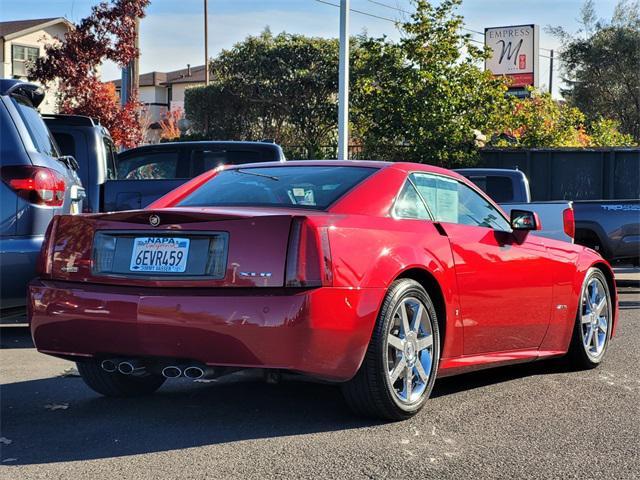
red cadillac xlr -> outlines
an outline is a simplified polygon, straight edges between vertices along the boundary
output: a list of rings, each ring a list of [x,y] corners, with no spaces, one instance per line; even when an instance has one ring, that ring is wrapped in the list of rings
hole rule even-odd
[[[358,413],[390,419],[404,419],[418,412],[429,396],[436,378],[481,368],[566,355],[584,369],[597,366],[605,354],[618,317],[617,296],[611,268],[596,252],[580,246],[530,234],[542,226],[533,212],[513,211],[509,219],[490,198],[463,177],[450,171],[426,165],[359,161],[317,161],[249,164],[210,171],[180,187],[143,210],[79,216],[56,216],[44,241],[39,276],[29,287],[29,314],[33,339],[40,352],[75,361],[84,380],[93,390],[108,396],[139,395],[156,391],[168,377],[210,378],[248,367],[298,373],[341,383],[347,403]]]

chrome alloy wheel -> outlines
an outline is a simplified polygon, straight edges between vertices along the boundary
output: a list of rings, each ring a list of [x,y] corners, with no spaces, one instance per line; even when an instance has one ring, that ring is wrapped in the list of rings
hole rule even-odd
[[[430,317],[427,311],[427,307],[419,300],[413,297],[407,297],[400,302],[396,308],[387,334],[386,351],[387,376],[393,392],[398,400],[405,404],[411,404],[420,400],[427,386],[429,379],[432,374],[433,358],[433,335]]]
[[[590,279],[583,290],[581,302],[581,329],[583,346],[587,354],[593,358],[597,358],[603,353],[608,337],[610,325],[611,311],[608,291],[600,278],[594,276]]]

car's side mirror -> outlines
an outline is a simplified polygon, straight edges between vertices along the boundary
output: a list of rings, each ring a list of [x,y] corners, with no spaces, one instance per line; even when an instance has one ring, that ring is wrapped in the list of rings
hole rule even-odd
[[[540,220],[538,216],[535,212],[523,210],[517,210],[513,209],[515,210],[511,210],[510,217],[510,222],[512,230],[542,230],[542,226]]]

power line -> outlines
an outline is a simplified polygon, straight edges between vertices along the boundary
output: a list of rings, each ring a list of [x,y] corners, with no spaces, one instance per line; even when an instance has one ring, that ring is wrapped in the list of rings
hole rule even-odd
[[[389,22],[397,25],[399,21],[360,10],[351,8],[350,11],[356,13]],[[368,2],[401,12],[402,13],[411,14],[411,12],[374,0],[367,0]],[[325,0],[313,0],[317,2],[338,8],[341,6]],[[477,30],[461,27],[462,30],[482,35],[484,36],[484,33]],[[470,37],[469,40],[474,43],[485,46],[485,41],[480,41]],[[543,47],[539,47],[540,49],[550,51],[552,50]],[[539,56],[543,58],[550,58],[549,56],[541,55]],[[554,57],[554,59],[559,61],[559,57]]]
[[[356,13],[378,19],[390,22],[397,25],[398,21],[385,17],[380,16],[363,11],[351,8],[350,11]],[[317,2],[321,3],[335,7],[340,8],[340,5],[335,4],[327,1],[325,0],[314,0]]]
[[[396,26],[399,22],[397,20],[393,20],[389,18],[380,16],[359,10],[351,8],[350,11],[371,17],[387,21],[392,23]],[[321,3],[335,7],[340,8],[340,6],[336,4],[329,2],[325,0],[314,0],[317,2]],[[406,13],[411,13],[388,5],[383,6]],[[469,40],[480,45],[484,45],[484,42],[469,38]],[[367,0],[373,3],[383,5],[382,3],[372,0]],[[469,30],[468,28],[464,30]]]
[[[409,15],[411,15],[414,13],[407,10],[401,9],[401,8],[384,3],[377,0],[366,0],[370,3],[377,5]],[[461,29],[469,32],[478,34],[484,36],[484,32],[477,30],[471,29],[463,26]]]
[[[412,12],[400,8],[396,6],[390,5],[386,3],[381,2],[377,0],[365,0],[370,3],[381,6],[385,8],[397,11],[405,14],[412,15]],[[486,34],[482,31],[462,26],[461,29],[465,31],[484,36]],[[548,48],[542,47],[538,47],[543,50],[550,52],[553,50]],[[475,40],[471,40],[483,44],[485,43]]]

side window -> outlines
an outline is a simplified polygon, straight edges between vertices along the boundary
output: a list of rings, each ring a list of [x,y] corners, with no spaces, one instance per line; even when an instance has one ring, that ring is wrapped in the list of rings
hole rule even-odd
[[[411,181],[406,181],[394,205],[393,211],[393,215],[398,218],[413,219],[421,219],[430,220],[431,218],[427,209],[417,192]]]
[[[116,179],[117,177],[116,167],[117,163],[117,155],[116,151],[115,146],[112,141],[107,138],[103,138],[105,152],[107,175],[107,179]]]
[[[415,183],[417,188],[438,221],[491,228],[496,230],[507,231],[511,230],[509,224],[498,210],[480,195],[468,186],[456,180],[434,175],[424,174],[412,174],[411,178]]]
[[[162,152],[146,152],[127,158],[120,160],[118,166],[118,179],[175,179],[177,170],[178,158],[178,151],[164,151]]]

